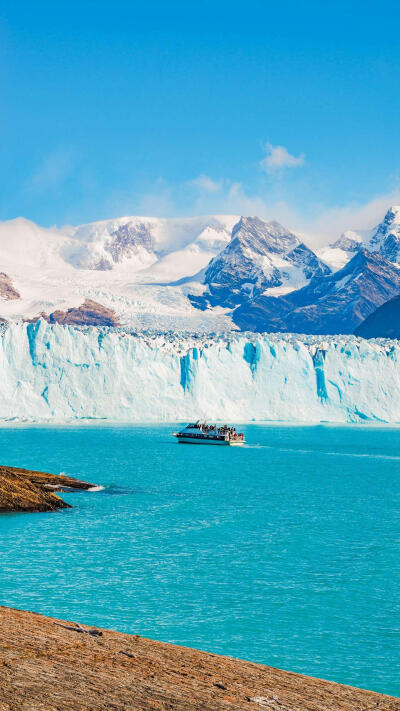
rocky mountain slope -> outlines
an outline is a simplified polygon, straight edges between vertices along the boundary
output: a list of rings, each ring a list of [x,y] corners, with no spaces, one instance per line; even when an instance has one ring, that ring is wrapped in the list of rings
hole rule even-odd
[[[300,333],[333,334],[341,334],[352,333],[358,324],[362,321],[380,305],[400,292],[400,271],[397,266],[384,259],[378,252],[373,253],[362,247],[354,255],[348,264],[336,273],[325,276],[315,276],[304,288],[276,298],[263,295],[233,312],[233,320],[243,329],[248,328],[255,331],[288,331]]]
[[[0,611],[0,654],[1,658],[0,691],[0,711],[58,711],[63,708],[78,711],[166,711],[261,711],[266,708],[275,711],[353,711],[360,710],[399,711],[400,701],[396,698],[276,669],[262,665],[146,639],[139,636],[81,626],[32,613],[3,607]]]
[[[207,288],[201,297],[191,296],[191,300],[201,308],[212,306],[232,307],[254,299],[265,292],[284,293],[305,285],[312,277],[326,275],[331,272],[330,268],[319,259],[298,237],[276,222],[267,222],[256,217],[242,217],[233,228],[231,239],[219,255],[211,260],[205,272],[204,282]]]
[[[385,303],[369,316],[359,325],[355,331],[355,335],[365,338],[391,338],[400,339],[400,296],[396,296]]]
[[[0,298],[6,301],[11,300],[15,300],[20,298],[20,294],[14,287],[12,281],[8,275],[4,273],[0,273]]]
[[[314,251],[297,235],[278,223],[254,217],[216,216],[168,220],[148,217],[126,217],[73,227],[45,229],[21,218],[0,225],[0,321],[35,320],[40,316],[54,322],[78,325],[106,325],[138,330],[151,329],[203,332],[237,329],[299,331],[322,333],[348,333],[386,300],[399,294],[398,275],[400,268],[400,207],[391,207],[376,229],[365,231],[347,231],[330,246]]]

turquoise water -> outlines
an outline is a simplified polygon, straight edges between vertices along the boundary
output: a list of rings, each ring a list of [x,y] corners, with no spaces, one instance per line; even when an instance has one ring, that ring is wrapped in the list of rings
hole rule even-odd
[[[399,652],[400,575],[399,571],[400,429],[320,426],[309,427],[245,426],[249,446],[242,449],[180,445],[170,436],[172,427],[90,427],[0,429],[1,463],[70,474],[104,485],[104,492],[63,495],[75,508],[57,513],[0,515],[0,603],[230,655],[396,695],[400,695]]]

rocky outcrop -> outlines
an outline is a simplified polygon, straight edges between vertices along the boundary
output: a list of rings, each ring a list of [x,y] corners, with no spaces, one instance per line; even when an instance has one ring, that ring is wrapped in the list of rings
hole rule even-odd
[[[31,318],[29,318],[23,319],[24,323],[35,323],[39,321],[40,319],[45,321],[50,324],[50,316],[44,312],[40,312],[39,314]]]
[[[57,323],[63,325],[82,325],[105,326],[119,326],[119,321],[114,311],[90,299],[86,299],[81,306],[68,309],[66,312],[60,311],[55,311],[49,315],[49,323]]]
[[[49,315],[43,312],[32,318],[24,320],[29,323],[35,323],[40,319],[53,324],[81,326],[86,325],[115,327],[119,325],[119,320],[114,311],[90,299],[86,299],[82,305],[78,307],[72,307],[66,311],[56,310]]]
[[[15,288],[11,279],[6,273],[0,272],[0,299],[8,301],[11,300],[16,300],[20,298],[20,294]]]
[[[70,508],[69,504],[63,501],[55,492],[82,490],[91,489],[95,485],[62,475],[58,475],[1,465],[0,470],[0,512],[13,511],[37,512],[52,511],[62,508]]]
[[[0,611],[0,711],[59,711],[63,709],[77,711],[167,711],[261,711],[268,708],[277,711],[353,711],[360,710],[398,711],[400,701],[396,698],[276,669],[262,665],[141,638],[137,636],[63,622],[36,614],[2,607]]]
[[[380,305],[400,292],[400,269],[380,255],[361,248],[344,268],[331,275],[313,278],[307,286],[283,296],[275,298],[264,295],[255,300],[236,309],[233,314],[234,321],[244,330],[265,331],[285,331],[301,333],[330,334],[346,334],[353,333],[355,328]]]
[[[65,259],[79,269],[87,269],[101,271],[111,270],[118,264],[128,261],[132,270],[143,268],[150,265],[157,259],[153,246],[153,231],[156,226],[152,221],[147,221],[140,218],[121,218],[119,219],[83,225],[72,229],[73,240],[68,243],[63,251]]]
[[[153,251],[152,237],[149,226],[143,223],[136,223],[128,223],[121,225],[110,234],[110,239],[106,244],[105,248],[111,255],[114,263],[122,262],[124,258],[129,258],[138,253],[139,249],[144,249],[150,253]]]

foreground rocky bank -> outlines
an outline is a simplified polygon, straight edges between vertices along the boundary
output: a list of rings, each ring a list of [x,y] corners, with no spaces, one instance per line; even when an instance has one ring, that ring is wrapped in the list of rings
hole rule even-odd
[[[264,666],[106,630],[96,630],[69,622],[62,622],[33,613],[0,607],[0,711],[25,711],[29,710],[54,711],[69,709],[76,711],[150,711],[172,709],[176,711],[215,711],[227,709],[234,711],[269,709],[284,711],[357,711],[375,709],[382,711],[400,711],[399,699]]]
[[[56,492],[83,490],[89,490],[95,485],[63,475],[57,475],[36,471],[0,465],[0,512],[10,512],[14,511],[37,512],[54,511],[61,508],[70,508],[70,506],[59,497]]]

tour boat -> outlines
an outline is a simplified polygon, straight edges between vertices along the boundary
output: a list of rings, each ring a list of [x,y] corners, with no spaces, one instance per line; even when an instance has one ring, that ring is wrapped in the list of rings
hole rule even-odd
[[[235,446],[243,445],[245,441],[244,434],[236,432],[236,428],[225,425],[220,426],[209,424],[205,422],[198,421],[189,424],[180,431],[172,434],[177,438],[179,443],[198,444],[230,445]]]

